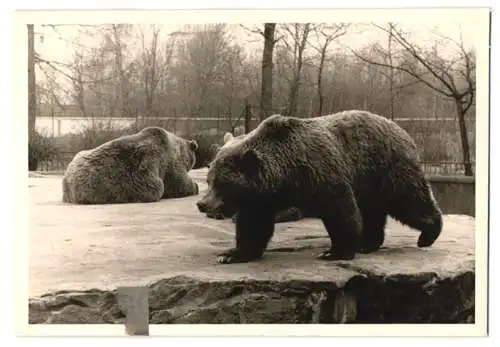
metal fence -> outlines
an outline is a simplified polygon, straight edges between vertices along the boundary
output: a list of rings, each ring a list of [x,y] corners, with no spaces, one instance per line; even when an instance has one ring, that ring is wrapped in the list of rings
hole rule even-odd
[[[425,173],[429,175],[465,175],[465,166],[463,162],[449,161],[433,161],[435,162],[426,161],[421,163],[422,167]],[[64,172],[67,166],[76,153],[72,152],[61,152],[59,155],[49,160],[39,163],[38,170],[43,172],[62,173]],[[475,164],[473,161],[472,166],[473,172],[475,172]]]
[[[437,161],[431,162],[427,161],[425,162],[420,162],[423,168],[425,173],[429,175],[458,175],[460,176],[465,175],[465,165],[463,162],[445,161]],[[475,173],[475,164],[473,161],[471,164],[473,173]]]

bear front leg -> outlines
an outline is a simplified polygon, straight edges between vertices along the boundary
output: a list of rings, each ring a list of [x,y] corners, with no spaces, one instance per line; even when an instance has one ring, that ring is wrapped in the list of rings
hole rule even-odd
[[[165,175],[164,184],[165,187],[163,197],[161,197],[165,199],[176,198],[182,198],[199,194],[199,188],[196,182],[185,172],[173,173],[169,173]]]
[[[353,193],[350,187],[346,187],[341,190],[341,196],[335,194],[335,200],[331,202],[325,202],[322,209],[321,218],[324,225],[330,237],[332,244],[330,249],[321,253],[317,258],[323,260],[351,260],[354,258],[359,246],[362,229],[362,219],[360,211]]]
[[[222,253],[218,254],[218,263],[226,264],[248,262],[261,258],[274,232],[274,214],[267,211],[259,211],[255,210],[243,211],[239,212],[235,222],[236,226],[236,248],[230,249]]]

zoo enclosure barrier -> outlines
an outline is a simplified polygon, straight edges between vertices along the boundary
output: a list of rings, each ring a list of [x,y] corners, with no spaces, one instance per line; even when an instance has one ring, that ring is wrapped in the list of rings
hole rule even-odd
[[[463,162],[449,161],[422,161],[421,164],[425,173],[428,175],[461,176],[465,175],[465,166]],[[39,163],[38,171],[58,173],[63,173],[69,163],[77,152],[60,152],[58,155],[51,159]],[[472,163],[473,168],[473,172],[475,172],[475,162]]]

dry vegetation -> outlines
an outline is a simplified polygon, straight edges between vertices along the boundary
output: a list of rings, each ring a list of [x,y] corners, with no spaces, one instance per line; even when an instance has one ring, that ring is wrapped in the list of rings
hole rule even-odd
[[[429,30],[431,40],[423,43],[413,38],[413,34],[392,23],[382,26],[367,24],[268,23],[248,27],[222,24],[186,26],[175,32],[168,32],[158,25],[118,25],[74,26],[81,37],[94,37],[97,44],[87,46],[81,43],[88,40],[67,40],[74,50],[72,61],[54,61],[35,53],[32,63],[38,77],[36,81],[36,103],[31,105],[31,116],[36,105],[50,105],[60,111],[100,120],[77,134],[46,140],[42,147],[39,134],[34,135],[34,117],[30,117],[31,151],[44,159],[61,157],[60,152],[71,152],[94,147],[117,136],[136,131],[147,125],[160,125],[181,135],[198,139],[204,152],[212,142],[220,142],[222,132],[243,126],[245,104],[257,120],[278,112],[291,116],[309,117],[347,109],[366,109],[393,118],[410,118],[401,124],[413,135],[421,148],[423,161],[461,161],[467,175],[473,174],[475,119],[474,95],[475,91],[475,55],[473,50],[465,47],[460,35],[456,38],[446,37],[435,30]],[[357,34],[362,35],[365,30],[378,31],[386,39],[367,43],[361,48],[351,48],[349,38]],[[199,121],[179,130],[177,125],[161,117],[210,117],[221,118],[215,125]],[[137,120],[133,126],[123,129],[105,121],[110,117],[133,117]],[[44,26],[44,31],[63,37],[64,26]],[[417,118],[440,119],[448,118],[452,121],[410,121]],[[250,43],[255,50],[246,49]]]

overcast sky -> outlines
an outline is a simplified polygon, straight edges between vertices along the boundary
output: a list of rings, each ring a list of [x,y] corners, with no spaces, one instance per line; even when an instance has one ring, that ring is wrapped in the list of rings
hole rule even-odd
[[[98,39],[78,34],[78,30],[73,26],[57,26],[58,33],[52,29],[38,25],[34,31],[38,33],[36,43],[36,50],[46,60],[67,61],[71,59],[74,51],[74,46],[70,43],[75,40],[84,46],[91,47],[99,44]],[[452,37],[458,41],[460,38],[460,30],[465,45],[469,47],[474,44],[475,27],[469,23],[443,19],[438,22],[432,21],[425,22],[418,25],[412,24],[399,23],[399,25],[412,32],[412,37],[416,42],[421,42],[435,39],[431,32],[432,28],[436,28],[444,35]],[[341,42],[353,48],[359,48],[379,40],[387,40],[386,35],[379,30],[371,28],[367,24],[361,34],[353,30],[347,35],[342,38]],[[237,42],[241,43],[247,51],[255,51],[260,55],[264,44],[256,34],[250,34],[244,29],[235,24],[231,30]],[[162,24],[157,26],[162,28],[161,34],[165,36],[172,32],[182,30],[182,25],[172,25]],[[247,25],[247,27],[262,27],[261,23],[254,25]],[[147,25],[143,25],[144,30],[148,33],[148,29]],[[43,35],[43,41],[39,38]]]
[[[412,40],[420,45],[434,41],[438,38],[431,32],[436,29],[443,35],[459,40],[461,35],[465,46],[469,47],[473,46],[477,35],[476,29],[477,21],[472,20],[466,15],[454,16],[449,19],[444,16],[432,16],[416,18],[406,17],[399,22],[395,22],[398,26],[411,33]],[[75,25],[67,25],[57,26],[57,32],[49,27],[44,27],[39,24],[35,24],[36,41],[35,48],[43,59],[61,62],[71,62],[75,47],[73,41],[85,47],[94,47],[99,45],[100,38],[81,34]],[[387,34],[375,28],[369,22],[355,23],[362,26],[363,31],[357,27],[341,38],[340,44],[356,49],[369,45],[377,41],[382,41],[385,46],[387,42]],[[251,34],[232,20],[231,31],[236,42],[241,44],[247,53],[260,58],[263,47],[263,41],[261,36],[257,34]],[[184,24],[179,24],[179,19],[176,24],[161,24],[156,26],[161,28],[161,36],[165,37],[175,31],[183,30]],[[451,50],[438,47],[440,55],[449,55]],[[246,28],[263,28],[262,24],[252,24],[246,23]],[[148,29],[149,24],[144,24],[140,26],[145,32],[147,37],[151,33]],[[333,43],[330,50],[343,49],[339,44]],[[37,77],[41,80],[44,78],[42,73],[37,73]],[[388,23],[379,19],[377,23],[383,25]],[[66,79],[61,77],[61,82]],[[163,23],[169,21],[157,21]]]

